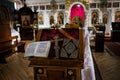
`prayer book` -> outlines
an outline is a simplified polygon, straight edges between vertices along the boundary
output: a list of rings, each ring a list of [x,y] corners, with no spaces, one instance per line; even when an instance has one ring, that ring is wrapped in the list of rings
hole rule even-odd
[[[67,58],[72,58],[76,59],[78,56],[78,45],[79,47],[78,43],[79,45],[79,40],[75,39],[64,39],[63,42],[61,49],[60,57]]]
[[[37,42],[32,42],[27,45],[25,52],[24,57],[33,57],[31,56],[36,57],[48,57],[49,52],[51,44],[51,42],[49,41],[39,41]]]

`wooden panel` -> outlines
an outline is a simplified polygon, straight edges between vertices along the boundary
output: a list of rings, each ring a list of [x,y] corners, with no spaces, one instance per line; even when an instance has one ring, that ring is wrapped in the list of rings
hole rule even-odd
[[[82,68],[76,67],[68,67],[54,66],[36,66],[38,67],[34,67],[34,79],[37,80],[70,80],[68,79],[73,80],[81,80],[81,76],[79,75],[81,75],[80,70]]]
[[[11,46],[11,31],[9,21],[10,23],[10,18],[8,9],[4,6],[0,6],[0,57],[5,57],[3,55],[5,54],[1,52],[3,52],[3,50],[4,50],[10,46]]]
[[[9,53],[11,53],[13,48],[14,48],[17,43],[17,38],[19,37],[16,36],[12,37],[11,35],[10,20],[10,16],[8,8],[4,6],[0,6],[0,62],[4,63],[5,62],[6,62],[5,58],[10,55],[12,55]],[[12,45],[12,39],[16,39],[16,44],[14,45]]]

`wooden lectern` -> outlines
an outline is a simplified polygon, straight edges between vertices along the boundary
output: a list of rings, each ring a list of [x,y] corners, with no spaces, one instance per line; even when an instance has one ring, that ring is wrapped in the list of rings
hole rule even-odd
[[[34,80],[81,80],[81,70],[83,67],[84,58],[83,60],[84,50],[84,37],[83,39],[84,34],[84,30],[82,29],[73,29],[69,28],[71,29],[43,29],[38,31],[39,35],[39,39],[40,41],[49,40],[51,41],[51,48],[49,52],[49,56],[47,58],[35,57],[31,57],[29,58],[30,62],[30,65],[29,66],[33,67],[34,71]],[[68,56],[69,57],[62,57],[60,56],[63,42],[64,39],[68,39],[72,40],[76,39],[80,42],[76,45],[78,45],[78,53],[77,57],[72,57],[72,58]],[[57,36],[55,35],[59,36],[58,42],[59,48],[58,52],[59,52],[58,56],[55,55],[56,51],[55,51],[54,47],[56,43],[56,41],[54,41],[54,36]],[[70,45],[69,48],[71,48]],[[71,44],[70,42],[69,45]]]

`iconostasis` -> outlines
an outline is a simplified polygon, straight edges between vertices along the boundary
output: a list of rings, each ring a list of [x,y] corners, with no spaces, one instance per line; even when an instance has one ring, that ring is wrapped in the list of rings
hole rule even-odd
[[[32,8],[30,9],[34,12],[35,10],[37,13],[37,18],[34,22],[38,24],[38,28],[49,28],[54,27],[52,28],[57,27],[65,27],[66,24],[71,23],[78,23],[77,25],[81,23],[82,23],[82,27],[83,26],[87,25],[87,27],[96,25],[98,23],[103,23],[109,25],[107,26],[111,26],[111,22],[118,21],[119,21],[119,16],[118,18],[119,14],[119,5],[116,5],[120,2],[119,1],[115,3],[116,2],[111,1],[107,2],[107,8],[104,12],[100,7],[100,1],[92,2],[88,0],[67,0],[64,2],[60,3],[56,2],[56,3],[52,6],[54,4],[51,3],[47,4],[46,3],[40,4],[27,5],[27,7]],[[54,9],[50,7],[54,7]],[[113,15],[115,16],[110,16]],[[111,6],[112,5],[114,6]]]

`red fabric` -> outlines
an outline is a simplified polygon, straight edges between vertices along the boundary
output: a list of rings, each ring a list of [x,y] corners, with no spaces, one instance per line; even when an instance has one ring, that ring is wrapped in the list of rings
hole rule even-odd
[[[54,36],[59,36],[60,40],[62,38],[67,38],[61,33],[60,33],[58,29],[43,29],[41,37],[41,41],[50,40],[54,40]],[[76,39],[80,38],[79,37],[79,29],[63,29],[64,31],[68,33]]]
[[[59,39],[67,38],[61,33],[60,33],[58,29],[43,29],[42,32],[40,41],[54,40],[54,36],[59,36]],[[79,29],[62,29],[68,33],[76,39],[80,38],[79,37]],[[55,43],[53,43],[55,42],[51,43],[51,47],[50,51],[49,58],[55,57],[55,52],[54,47]],[[58,46],[59,44],[60,49],[59,50],[61,50],[61,47],[63,43],[63,41],[59,41]],[[59,51],[59,52],[60,52],[61,51]]]
[[[78,4],[74,5],[71,9],[71,13],[70,17],[71,21],[73,20],[75,16],[79,16],[84,22],[84,10],[83,6],[82,6]]]

